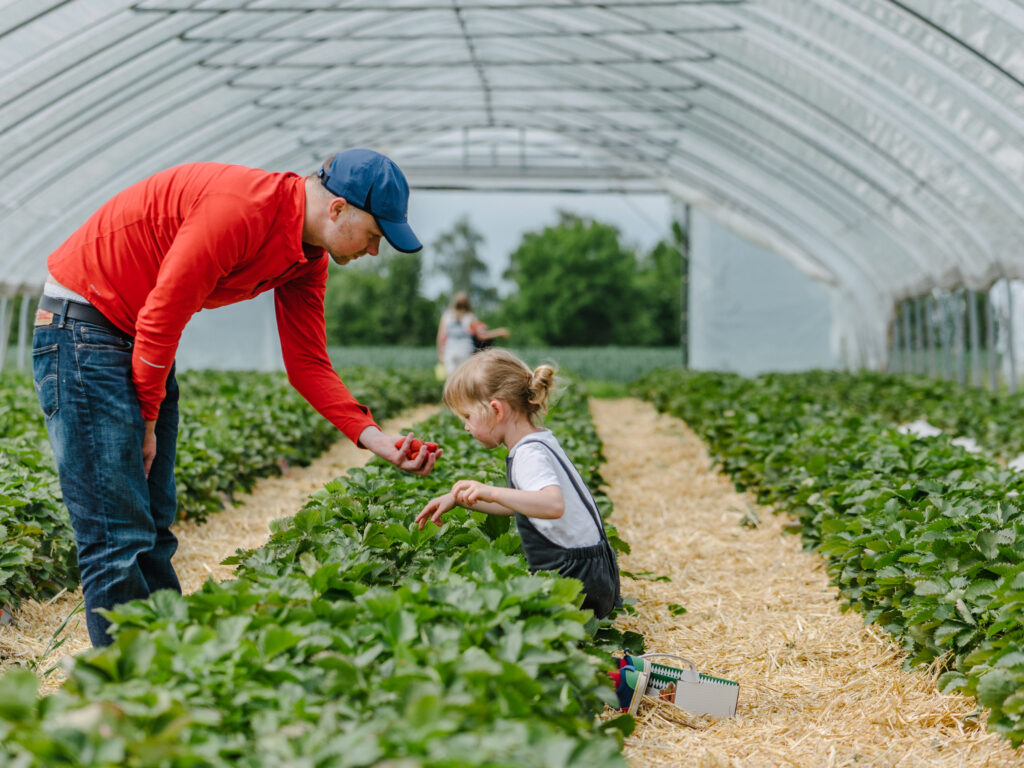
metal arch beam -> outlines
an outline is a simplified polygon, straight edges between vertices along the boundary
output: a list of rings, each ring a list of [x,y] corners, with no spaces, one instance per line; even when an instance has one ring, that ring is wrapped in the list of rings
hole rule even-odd
[[[204,22],[186,20],[183,16],[173,15],[154,18],[146,27],[127,26],[113,41],[97,46],[89,43],[89,37],[83,33],[52,47],[49,55],[60,59],[60,66],[50,68],[46,75],[39,75],[41,61],[29,60],[5,73],[0,81],[21,82],[21,89],[11,89],[7,98],[0,102],[0,107],[10,109],[16,101],[26,97],[37,91],[57,88],[61,97],[68,88],[69,75],[78,67],[93,65],[98,62],[99,71],[90,82],[96,82],[110,75],[113,71],[130,66],[152,52],[152,47],[147,44],[147,33],[155,32],[157,44],[180,38],[181,32]],[[130,52],[128,56],[121,55],[111,66],[102,62],[103,57],[115,51],[121,52],[127,48]],[[93,32],[102,31],[95,25],[88,31]],[[23,87],[26,80],[32,83],[29,87]],[[24,70],[32,70],[26,79]],[[113,13],[107,20],[117,17]]]
[[[473,40],[496,40],[564,38],[569,37],[592,40],[624,35],[622,30],[598,30],[586,31],[546,30],[539,29],[519,32],[475,32],[471,34]],[[672,36],[736,32],[742,29],[736,25],[696,25],[663,29],[650,28],[644,31]],[[315,33],[301,37],[287,34],[276,34],[272,31],[257,38],[268,42],[323,43],[335,42],[337,38],[319,35]],[[379,34],[353,34],[352,39],[362,42],[373,41],[393,43],[397,41],[418,41],[423,39],[423,35]],[[188,42],[235,44],[252,42],[253,38],[234,37],[229,35],[211,35],[197,34],[184,37]],[[431,33],[431,40],[463,40],[463,32],[444,34]],[[477,7],[460,9],[476,11]]]
[[[363,6],[354,4],[328,9],[340,13],[410,13],[441,10],[448,11],[452,9],[452,5],[443,1],[434,3],[426,2],[405,5],[397,3],[383,7],[371,4]],[[629,6],[637,8],[657,8],[685,6],[734,5],[744,5],[750,0],[634,0]],[[517,11],[525,9],[552,9],[552,3],[541,0],[524,0],[520,2],[499,1],[473,6],[474,10],[500,10]],[[289,2],[286,7],[278,8],[266,5],[260,8],[241,7],[229,10],[247,13],[259,13],[263,14],[296,12],[303,13],[324,10],[323,6],[313,5],[306,6]],[[161,7],[159,0],[140,0],[132,5],[132,9],[141,12],[171,12],[182,9],[174,6]],[[605,9],[609,4],[609,0],[573,0],[570,9]]]
[[[812,163],[805,159],[797,157],[780,144],[770,142],[759,132],[752,127],[742,126],[731,118],[711,112],[705,108],[694,111],[693,120],[687,127],[689,133],[697,133],[711,140],[722,137],[714,124],[706,128],[697,129],[694,123],[700,119],[702,113],[712,114],[721,121],[728,124],[729,129],[742,133],[746,131],[742,139],[756,145],[760,144],[781,157],[812,179],[816,179],[820,187],[828,190],[829,194],[845,202],[829,206],[839,213],[838,206],[842,205],[845,210],[859,209],[865,213],[875,215],[881,222],[880,227],[889,230],[889,238],[894,244],[907,240],[900,237],[887,217],[877,215],[879,212],[860,196],[846,193],[844,186],[830,179]],[[858,174],[859,179],[876,190],[879,196],[888,199],[888,191],[871,179]],[[757,164],[758,160],[755,156],[750,162]],[[857,169],[848,169],[855,174]],[[798,184],[796,188],[800,189],[803,185]],[[795,184],[801,180],[794,179]]]
[[[706,188],[721,190],[720,197],[739,201],[747,210],[756,210],[764,221],[771,221],[773,230],[794,233],[802,230],[805,234],[800,237],[788,234],[789,242],[806,242],[801,263],[793,262],[797,266],[808,263],[827,264],[825,272],[840,277],[862,295],[870,292],[887,295],[886,286],[877,273],[864,264],[855,242],[841,243],[820,227],[820,220],[806,215],[806,209],[814,204],[812,200],[802,199],[786,202],[771,193],[763,175],[753,179],[748,172],[749,166],[718,161],[707,153],[695,151],[689,158],[677,157],[674,164],[669,167],[681,174],[686,174],[699,178]],[[690,200],[696,207],[702,206],[699,200]],[[812,277],[823,279],[822,275],[808,272]],[[825,259],[824,254],[832,255]]]
[[[1002,202],[1013,210],[1015,214],[1024,217],[1024,200],[1020,200],[1019,187],[1015,180],[1007,179],[1001,169],[992,163],[990,157],[978,146],[969,142],[963,134],[940,124],[938,128],[932,128],[933,117],[914,102],[909,102],[900,94],[894,92],[891,96],[873,98],[872,92],[862,89],[859,95],[864,101],[897,117],[901,122],[913,124],[921,129],[941,154],[950,154],[968,168],[978,162],[986,171],[973,174],[977,183],[994,191]],[[868,77],[872,72],[863,65],[862,60],[849,55],[845,49],[831,47],[832,54],[846,64],[838,68],[824,61],[829,70],[829,79],[846,85],[846,92],[853,91],[856,84],[849,75],[849,71],[858,71]],[[934,56],[915,48],[916,58],[935,74],[935,82],[945,86],[953,72],[947,68],[936,69]],[[843,19],[854,21],[868,35],[873,34],[859,17],[851,17],[844,11]],[[1012,112],[997,102],[1003,116],[1012,116]],[[773,35],[773,45],[784,46],[786,42]],[[895,35],[892,39],[907,47],[911,44]],[[887,91],[895,90],[883,83],[882,87]],[[1021,121],[1018,117],[1015,121],[1019,129]],[[979,92],[977,88],[970,88],[971,93]],[[816,43],[821,44],[821,40],[816,38]]]
[[[581,137],[579,136],[577,136],[577,138],[579,141]]]
[[[924,14],[913,9],[906,3],[899,0],[885,0],[888,4],[900,9],[905,14],[916,19],[924,25],[932,29],[939,34],[982,61],[989,67],[997,71],[1004,76],[1024,89],[1024,80],[1017,76],[994,60],[978,48],[953,34],[948,30],[932,20]],[[1005,18],[1000,12],[993,14]],[[992,10],[991,2],[987,5]]]
[[[51,115],[51,122],[58,124],[61,128],[52,128],[45,133],[48,145],[37,140],[17,154],[9,150],[0,154],[0,174],[7,176],[17,164],[23,164],[30,161],[32,157],[43,153],[56,142],[85,127],[91,127],[91,123],[84,125],[75,125],[75,120],[78,116],[98,109],[101,105],[107,110],[128,105],[137,98],[139,90],[150,91],[161,84],[180,77],[204,52],[196,51],[194,56],[179,57],[172,65],[161,67],[148,77],[138,81],[134,88],[126,92],[121,90],[98,94],[99,98],[91,101],[82,108],[70,114],[65,114],[61,120],[54,119],[56,115]],[[5,142],[9,141],[12,128],[19,127],[30,129],[31,125],[22,120],[15,126],[9,126],[0,134],[0,138]],[[50,105],[47,110],[34,113],[31,117],[41,121],[46,115],[46,111],[59,113],[60,108],[56,103]],[[119,64],[113,69],[120,70],[148,53],[148,49]]]
[[[38,227],[34,235],[20,239],[15,247],[0,255],[0,269],[9,279],[32,289],[41,286],[46,273],[44,259],[74,228],[108,198],[148,174],[182,161],[182,145],[202,146],[202,142],[197,142],[196,133],[191,133],[150,152],[140,154],[135,162],[119,166],[117,173],[104,178],[94,185],[94,195],[72,195],[74,202],[69,204],[67,188],[42,187],[36,190],[37,201],[26,205],[17,212],[19,216],[36,218],[47,226]],[[228,122],[203,125],[203,131],[212,136],[211,143],[227,148],[248,136],[256,135],[272,127],[272,122],[266,117],[235,113],[222,118]],[[53,215],[54,210],[61,211],[60,215]],[[0,229],[4,219],[0,218]]]
[[[579,135],[578,138],[577,136],[578,140],[580,139]]]
[[[892,200],[892,193],[887,187],[867,174],[869,170],[868,166],[854,164],[854,159],[842,144],[822,134],[811,137],[801,136],[791,131],[793,139],[817,150],[824,156],[836,163],[885,196],[887,200]],[[918,222],[927,236],[928,220],[935,221],[936,229],[941,221],[936,219],[927,209],[914,208],[903,206],[910,217]],[[917,261],[921,271],[927,273],[930,263],[928,257],[918,256]],[[776,114],[770,114],[769,119],[775,122],[786,119],[786,115],[779,109]],[[939,239],[934,239],[936,251],[943,251],[947,246]],[[954,209],[946,202],[946,207],[950,216],[954,215]],[[749,108],[751,104],[739,101]]]
[[[914,207],[906,205],[907,213],[911,218],[917,220],[920,224],[920,231],[925,238],[932,237],[927,233],[931,225],[937,228],[941,226],[943,222],[949,221],[949,218],[939,219],[932,218],[931,222],[927,221],[930,213],[930,206],[920,206]],[[929,249],[931,255],[937,250],[944,250],[945,244],[942,239],[933,239],[933,247]],[[861,174],[862,179],[867,183],[877,186],[873,180]],[[927,272],[927,263],[918,259],[923,271]],[[842,163],[842,158],[837,154],[832,154],[833,160]],[[975,245],[980,247],[983,240],[975,236]],[[886,189],[885,193],[891,203],[893,199],[890,191]],[[860,173],[853,165],[848,164],[848,168],[855,173]],[[914,253],[917,249],[909,248],[907,252]],[[880,148],[872,147],[873,151],[880,152]],[[715,55],[721,55],[719,51],[715,51]],[[894,164],[896,160],[890,159]],[[951,210],[951,214],[956,213]]]
[[[802,197],[806,201],[806,205],[802,205],[790,212],[795,219],[800,217],[798,211],[810,210],[815,204],[820,205],[820,200],[813,198],[808,198],[800,185],[792,185],[788,179],[775,179],[775,183],[780,183],[792,187],[794,196]],[[683,154],[673,147],[673,160],[683,160],[688,157],[688,164],[696,163],[696,158],[692,152]],[[717,144],[715,135],[710,133],[700,133],[708,144]],[[745,168],[758,168],[755,159],[749,157],[745,162]],[[759,178],[766,179],[771,178],[769,174],[764,171],[758,170]],[[900,251],[899,238],[893,238],[893,248]],[[858,267],[862,271],[872,271],[861,262]],[[858,203],[856,198],[850,198],[850,205]],[[701,157],[707,159],[707,154],[702,152]],[[694,131],[690,131],[690,135],[694,135]],[[805,221],[809,218],[804,216]]]
[[[143,127],[155,123],[186,105],[194,104],[197,100],[214,94],[223,86],[223,82],[211,76],[208,80],[190,83],[189,89],[177,91],[173,102],[155,100],[145,108],[138,107],[131,120],[120,121],[109,130],[92,135],[76,144],[74,153],[57,151],[61,144],[78,138],[83,131],[89,133],[95,126],[90,123],[58,136],[55,144],[47,144],[40,148],[48,151],[45,161],[30,165],[31,173],[22,173],[22,180],[15,179],[1,197],[5,200],[30,198],[40,179],[59,178],[61,169],[66,168],[70,161],[88,158],[107,150],[128,138],[135,136]],[[119,106],[126,112],[136,100],[125,100]],[[16,175],[13,171],[7,171],[8,177]],[[117,119],[108,113],[108,120]],[[221,108],[225,110],[233,107],[225,105]],[[22,169],[29,170],[24,164]]]
[[[934,82],[946,87],[959,83],[958,89],[963,101],[982,105],[988,116],[1002,122],[1007,135],[1020,135],[1024,124],[1016,113],[998,99],[966,78],[935,55],[878,24],[865,18],[863,14],[838,3],[829,7],[830,11],[863,31],[865,35],[882,39],[891,45],[908,51],[923,70],[933,72]],[[1024,212],[1024,201],[1020,201],[1019,188],[1020,179],[1006,179],[1004,170],[992,162],[990,155],[967,143],[959,133],[932,119],[916,120],[914,124],[928,126],[935,124],[948,132],[948,141],[962,145],[973,160],[964,160],[961,167],[965,170],[979,166],[986,170],[976,174],[976,181],[993,190],[992,182],[998,182],[999,190],[994,190],[995,198],[1013,213],[1014,219],[1018,220]],[[954,36],[930,22],[928,27],[938,31],[945,37],[957,40]],[[992,263],[997,269],[1001,264],[1000,253],[992,253]],[[886,2],[885,5],[892,5],[902,9],[901,4]],[[1006,71],[997,66],[1000,75],[1006,75]],[[985,57],[981,57],[986,64],[992,63]],[[897,106],[904,101],[893,99]],[[1010,227],[1016,227],[1016,222],[1011,220]],[[919,14],[910,14],[919,21]],[[965,50],[974,51],[968,45]]]
[[[823,135],[816,135],[815,142],[832,147],[821,150],[852,168],[854,159],[846,149],[831,140],[825,141]],[[830,80],[842,81],[848,77],[827,62],[821,62],[820,66],[815,68],[816,72],[827,71]],[[960,222],[969,238],[977,250],[985,250],[986,239],[979,233],[970,231],[969,227]],[[920,206],[913,208],[905,201],[901,201],[915,218],[921,221],[927,221],[934,218],[927,209]],[[838,132],[843,132],[855,139],[859,143],[865,143],[861,135],[829,116],[824,116],[832,121]],[[945,216],[938,221],[955,222],[959,217],[959,210],[948,200],[945,204],[947,210]],[[714,78],[715,85],[721,89],[735,86],[735,80],[724,77]],[[786,94],[790,97],[802,103],[808,108],[821,114],[819,107],[795,94]],[[881,111],[893,114],[896,122],[901,116],[898,109],[894,112],[891,104],[875,105]],[[922,269],[926,274],[929,261],[934,252],[921,256]],[[783,40],[773,37],[772,46],[792,48]],[[753,24],[751,29],[757,30],[749,36],[768,35],[766,31]],[[792,123],[793,119],[777,110],[776,117],[779,121],[788,120]],[[879,147],[869,144],[864,144],[874,153],[884,156]],[[764,78],[763,83],[765,90],[777,86],[772,82]],[[720,60],[738,66],[722,53],[718,51]],[[791,125],[790,130],[795,136],[800,134],[798,126]],[[752,77],[764,77],[755,71],[747,70],[747,74]],[[704,76],[705,83],[710,84],[713,80],[706,72]],[[894,157],[886,157],[890,163],[898,164]],[[953,258],[952,263],[961,263],[959,259]],[[910,176],[908,180],[917,181],[914,177]],[[793,61],[792,57],[787,61]],[[810,141],[809,136],[805,140]]]
[[[627,142],[625,140],[618,137],[626,135],[623,128],[616,128],[609,131],[612,135],[606,145],[610,148],[620,147]],[[196,146],[202,146],[200,142],[200,137],[196,135],[190,134],[181,138],[175,146],[183,147]],[[664,145],[659,143],[642,153],[645,156],[653,155],[656,150],[663,149]],[[497,4],[509,9],[513,7],[512,3]],[[538,2],[537,7],[550,7],[550,4],[539,4]],[[599,4],[595,3],[587,7],[598,7]],[[273,127],[273,123],[269,121],[266,125]],[[443,6],[450,11],[451,5]],[[667,4],[649,4],[650,6],[659,5],[668,5]],[[290,12],[295,10],[293,8],[289,8]],[[577,136],[583,135],[577,132]],[[514,7],[519,7],[517,3]],[[589,138],[593,140],[593,135]],[[401,134],[395,134],[397,137]]]

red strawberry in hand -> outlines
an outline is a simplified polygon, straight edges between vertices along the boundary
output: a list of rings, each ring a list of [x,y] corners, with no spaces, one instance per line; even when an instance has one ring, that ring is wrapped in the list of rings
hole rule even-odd
[[[406,454],[407,458],[415,460],[419,455],[421,449],[425,450],[428,454],[438,451],[438,444],[430,442],[424,443],[421,439],[413,438],[410,442]],[[401,448],[405,440],[404,438],[400,438],[395,443],[395,448]]]

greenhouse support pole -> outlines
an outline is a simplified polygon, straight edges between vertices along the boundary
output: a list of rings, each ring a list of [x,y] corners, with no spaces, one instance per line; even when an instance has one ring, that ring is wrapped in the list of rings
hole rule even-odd
[[[683,202],[681,212],[682,225],[684,230],[685,240],[678,243],[681,257],[680,306],[680,342],[681,364],[684,370],[689,369],[689,261],[689,245],[691,237],[691,209],[690,204]]]
[[[1014,346],[1014,306],[1012,292],[1012,288],[1010,280],[1006,278],[1005,283],[1006,287],[1007,309],[1007,327],[1006,331],[1008,364],[1009,377],[1008,382],[1009,390],[1010,394],[1016,394],[1017,390],[1017,377]]]
[[[909,301],[905,300],[900,303],[903,330],[902,333],[902,372],[905,374],[912,372],[911,343],[911,307]]]
[[[968,289],[966,293],[967,298],[968,340],[970,360],[970,385],[976,387],[981,386],[980,347],[980,333],[978,311],[978,292]]]
[[[895,352],[898,347],[898,323],[895,322],[891,313],[887,326],[885,340],[886,353],[882,363],[882,372],[890,374],[898,373],[898,364],[896,358]]]
[[[917,352],[915,368],[917,373],[922,374],[927,374],[927,353],[924,323],[924,296],[919,296],[914,300],[917,317],[917,331],[915,335],[915,348]]]
[[[927,295],[923,299],[925,307],[925,321],[922,327],[925,333],[925,375],[935,377],[935,329],[932,325],[932,297]]]
[[[889,366],[893,373],[905,373],[904,337],[903,339],[902,308],[898,303],[893,305],[892,318],[890,323],[891,331],[892,349]]]
[[[945,382],[953,379],[953,330],[952,305],[952,293],[946,293],[939,296],[937,300],[940,319],[940,352],[939,361],[941,372],[941,377]]]
[[[998,392],[997,358],[995,342],[995,321],[993,308],[990,294],[990,290],[986,290],[985,295],[987,349],[988,355],[989,388],[994,393]]]
[[[31,301],[30,296],[22,294],[19,317],[17,349],[17,367],[20,371],[25,369],[26,352],[28,344],[29,314],[29,309]]]
[[[966,355],[965,354],[964,301],[965,289],[959,288],[954,292],[953,313],[953,325],[954,341],[953,348],[957,374],[957,382],[962,386],[966,386],[967,380]]]
[[[0,373],[4,369],[6,361],[9,335],[10,335],[10,322],[11,318],[8,311],[9,307],[9,299],[7,296],[0,298]]]

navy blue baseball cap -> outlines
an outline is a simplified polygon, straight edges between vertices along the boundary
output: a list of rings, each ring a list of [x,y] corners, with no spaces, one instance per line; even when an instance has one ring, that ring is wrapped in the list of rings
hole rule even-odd
[[[422,249],[422,245],[407,222],[408,210],[409,188],[406,178],[396,164],[386,156],[369,149],[351,149],[336,154],[318,173],[318,177],[325,188],[335,195],[373,216],[383,235],[396,250],[406,253],[412,253]]]

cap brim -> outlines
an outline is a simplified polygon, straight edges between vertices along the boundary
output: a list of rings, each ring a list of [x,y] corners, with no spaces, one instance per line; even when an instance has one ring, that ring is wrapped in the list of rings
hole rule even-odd
[[[388,243],[397,250],[404,253],[412,253],[422,250],[422,245],[407,222],[391,222],[377,217],[376,221]]]

